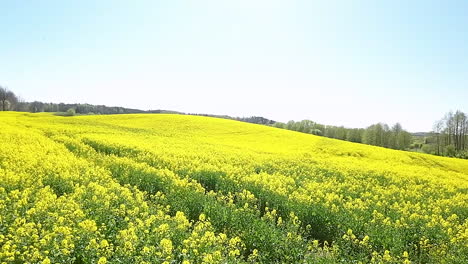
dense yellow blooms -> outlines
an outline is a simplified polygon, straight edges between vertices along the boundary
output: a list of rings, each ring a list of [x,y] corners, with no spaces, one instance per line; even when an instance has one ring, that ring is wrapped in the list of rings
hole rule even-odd
[[[215,118],[175,115],[126,115],[61,117],[48,114],[0,112],[0,263],[273,263],[468,263],[468,161],[386,149],[330,139],[262,126]]]

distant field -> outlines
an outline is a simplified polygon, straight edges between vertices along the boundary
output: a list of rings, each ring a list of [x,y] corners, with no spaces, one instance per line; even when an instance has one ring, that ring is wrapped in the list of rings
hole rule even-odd
[[[468,161],[393,150],[336,140],[264,126],[208,117],[162,114],[144,114],[66,117],[43,114],[0,112],[0,263],[308,263],[468,263]]]

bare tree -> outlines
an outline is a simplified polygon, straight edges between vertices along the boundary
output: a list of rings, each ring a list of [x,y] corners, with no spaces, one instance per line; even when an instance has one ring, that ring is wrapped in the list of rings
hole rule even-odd
[[[0,102],[2,107],[2,111],[5,111],[7,103],[7,89],[3,87],[0,86]]]
[[[441,154],[444,152],[446,156],[449,151],[454,155],[464,156],[468,157],[468,153],[464,152],[467,148],[468,134],[468,114],[465,113],[459,110],[458,109],[455,113],[451,111],[446,114],[443,119],[439,121],[434,124],[434,137],[436,141],[437,147],[437,152]]]
[[[458,138],[459,144],[459,150],[464,150],[465,148],[465,140],[467,133],[466,125],[467,123],[467,114],[464,113],[460,111],[458,114],[459,114],[458,119],[459,117],[459,136],[458,134],[459,140]]]
[[[11,91],[4,87],[1,87],[0,85],[0,102],[2,110],[3,111],[11,110],[18,101],[18,99],[16,95]]]
[[[451,145],[452,143],[453,125],[453,112],[451,111],[445,115],[444,120],[445,121],[446,139],[445,145]]]
[[[437,151],[437,155],[440,155],[441,140],[440,139],[441,133],[443,132],[444,128],[444,120],[439,120],[434,124],[433,129],[436,137]]]

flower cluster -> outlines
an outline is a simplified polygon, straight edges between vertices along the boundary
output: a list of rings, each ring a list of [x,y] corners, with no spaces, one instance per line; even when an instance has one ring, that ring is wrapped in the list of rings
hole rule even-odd
[[[0,263],[299,263],[468,263],[468,161],[393,150],[330,139],[262,126],[206,117],[175,115],[129,115],[60,117],[49,114],[1,112],[0,120]]]

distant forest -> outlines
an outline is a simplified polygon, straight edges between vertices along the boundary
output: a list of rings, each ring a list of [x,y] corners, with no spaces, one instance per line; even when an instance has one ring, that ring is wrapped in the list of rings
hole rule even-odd
[[[425,143],[422,147],[424,152],[439,155],[443,155],[464,158],[468,158],[468,114],[458,110],[454,112],[449,112],[441,119],[434,123],[433,130],[426,139]]]
[[[107,114],[121,114],[144,113],[155,113],[178,114],[187,114],[182,112],[167,110],[144,110],[119,107],[111,107],[103,105],[81,104],[49,103],[41,102],[39,101],[27,102],[21,99],[17,96],[12,91],[0,86],[0,111],[13,111],[37,113],[40,112],[50,112],[64,116],[82,115]],[[248,117],[233,117],[225,115],[201,114],[191,113],[188,115],[194,115],[214,117],[241,121],[251,123],[267,125],[271,125],[275,123],[275,121],[261,117],[256,116]]]
[[[380,123],[372,125],[365,129],[363,128],[346,128],[342,126],[329,126],[321,124],[308,120],[303,120],[298,122],[290,121],[287,123],[282,123],[278,122],[272,125],[275,127],[287,129],[332,138],[354,142],[401,150],[406,150],[410,148],[412,143],[412,135],[401,127],[403,126],[398,123],[390,127],[386,124]]]
[[[407,150],[443,156],[455,157],[468,159],[468,114],[458,110],[455,112],[449,112],[440,120],[434,123],[433,131],[425,133],[411,133],[403,129],[403,127],[398,122],[391,127],[384,123],[380,123],[374,124],[366,128],[346,128],[342,126],[329,126],[317,123],[311,120],[293,121],[286,123],[277,122],[272,125],[275,127],[297,131],[326,137],[378,146],[400,150]]]
[[[378,123],[365,128],[346,128],[342,126],[332,126],[320,124],[310,120],[292,121],[285,123],[278,122],[262,117],[255,116],[249,117],[233,117],[226,115],[198,114],[190,114],[228,119],[257,124],[265,125],[342,140],[400,150],[407,150],[443,156],[455,157],[468,159],[468,114],[458,110],[454,112],[449,112],[441,119],[434,123],[433,131],[425,133],[411,133],[407,131],[398,123],[391,126],[384,123]],[[46,103],[37,101],[27,102],[17,97],[12,91],[0,86],[0,110],[4,111],[41,112],[53,112],[58,115],[69,116],[78,115],[148,113],[163,113],[186,114],[181,112],[166,110],[143,110],[120,107],[111,107],[103,105],[55,103]]]
[[[38,101],[28,102],[25,101],[16,96],[13,92],[0,86],[0,107],[2,111],[15,111],[36,113],[39,112],[52,112],[57,113],[60,115],[72,115],[79,114],[83,115],[94,114],[118,114],[141,113],[160,113],[164,112],[171,113],[177,113],[173,111],[155,110],[146,111],[121,107],[111,107],[103,105],[79,104],[51,103],[46,103]]]

